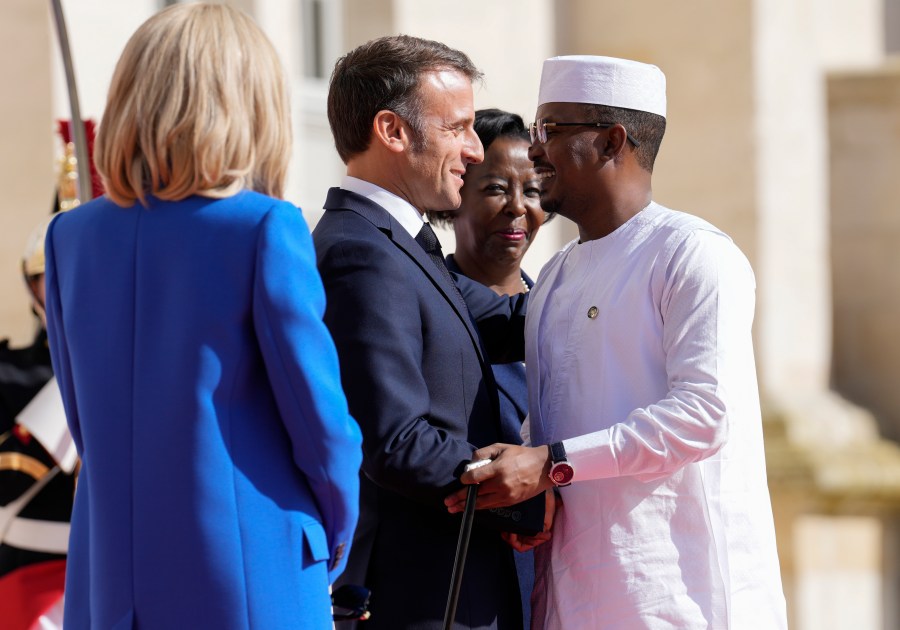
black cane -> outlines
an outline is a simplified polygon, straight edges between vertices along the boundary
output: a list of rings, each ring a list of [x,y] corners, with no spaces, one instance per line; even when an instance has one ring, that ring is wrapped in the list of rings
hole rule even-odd
[[[467,490],[467,495],[451,579],[451,583],[443,625],[443,630],[451,630],[456,613],[458,600],[470,537],[473,525],[478,484],[470,484]],[[466,468],[467,472],[475,468],[488,464],[492,460],[481,460],[470,463]]]

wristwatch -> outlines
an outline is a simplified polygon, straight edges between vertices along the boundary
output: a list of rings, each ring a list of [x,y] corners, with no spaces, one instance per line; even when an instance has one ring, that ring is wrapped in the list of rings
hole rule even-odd
[[[562,487],[570,485],[574,479],[575,471],[574,467],[567,459],[566,453],[562,440],[549,445],[550,456],[552,464],[550,469],[549,476],[554,485],[558,487]]]

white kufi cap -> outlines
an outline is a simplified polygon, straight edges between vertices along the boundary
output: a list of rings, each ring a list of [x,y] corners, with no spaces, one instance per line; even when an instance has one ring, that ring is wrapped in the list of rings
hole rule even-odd
[[[666,116],[666,82],[664,73],[656,66],[630,60],[599,56],[562,56],[548,59],[544,62],[539,93],[538,105],[551,102],[584,103],[631,109]]]

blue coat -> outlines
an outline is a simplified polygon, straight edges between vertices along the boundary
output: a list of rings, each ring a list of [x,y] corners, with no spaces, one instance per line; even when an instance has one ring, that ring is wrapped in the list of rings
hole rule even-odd
[[[331,628],[327,585],[343,570],[358,513],[358,471],[361,459],[360,434],[341,391],[335,347],[323,323],[324,297],[309,232],[298,208],[247,190],[224,200],[195,197],[177,203],[151,199],[148,207],[121,208],[103,197],[58,217],[51,225],[46,242],[49,334],[52,356],[73,437],[83,462],[76,494],[70,543],[65,616],[67,630],[141,627],[145,629],[206,628]]]
[[[358,419],[364,435],[360,525],[344,581],[363,583],[372,589],[372,618],[359,627],[368,630],[440,629],[445,608],[460,524],[460,515],[448,515],[442,499],[460,486],[457,477],[475,449],[501,440],[500,418],[490,359],[520,359],[523,350],[524,296],[503,299],[488,288],[462,277],[458,281],[470,310],[413,237],[381,207],[362,196],[332,188],[314,233],[319,266],[328,299],[325,320],[333,335],[341,360],[342,379],[352,414]],[[544,498],[494,514],[479,513],[471,538],[455,628],[493,628],[522,630],[521,609],[512,552],[498,533],[525,524],[539,531],[542,525]],[[479,332],[468,312],[479,320]]]

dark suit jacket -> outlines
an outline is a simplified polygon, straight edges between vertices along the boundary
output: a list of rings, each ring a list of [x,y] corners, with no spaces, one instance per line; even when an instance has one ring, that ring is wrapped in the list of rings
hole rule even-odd
[[[13,428],[17,416],[53,376],[49,349],[47,343],[46,332],[42,330],[35,338],[31,346],[20,348],[10,348],[8,339],[0,340],[0,434],[5,433]]]
[[[327,299],[325,319],[338,348],[343,383],[352,414],[362,426],[364,452],[360,523],[343,582],[364,584],[372,589],[372,619],[364,624],[367,629],[441,628],[460,523],[460,515],[448,515],[442,501],[446,495],[460,487],[457,477],[475,448],[501,440],[497,395],[488,359],[520,360],[523,352],[524,296],[500,297],[481,285],[460,277],[458,283],[483,334],[483,343],[464,303],[419,245],[383,208],[359,195],[333,187],[328,195],[324,214],[313,234]],[[539,508],[529,518],[518,508],[479,516],[472,535],[457,614],[457,628],[521,628],[521,610],[512,554],[486,516],[505,523],[499,528],[514,529],[526,518],[539,530],[544,506],[540,497]]]

